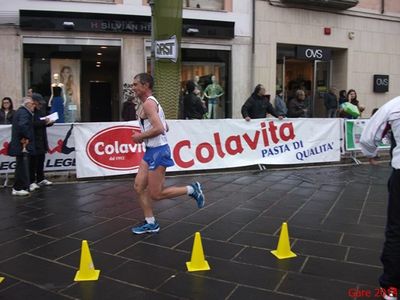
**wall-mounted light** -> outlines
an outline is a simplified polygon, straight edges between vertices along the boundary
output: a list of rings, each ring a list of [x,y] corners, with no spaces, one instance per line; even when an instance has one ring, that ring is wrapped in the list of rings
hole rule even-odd
[[[187,30],[186,28],[186,33],[190,34],[199,33],[199,29],[197,28],[188,28]]]
[[[66,29],[70,30],[74,29],[75,25],[74,22],[66,21],[64,21],[63,24],[64,29]]]
[[[97,55],[100,56],[103,54],[100,52],[98,52]]]
[[[353,32],[348,32],[348,37],[351,41],[352,40],[355,38],[355,33]]]

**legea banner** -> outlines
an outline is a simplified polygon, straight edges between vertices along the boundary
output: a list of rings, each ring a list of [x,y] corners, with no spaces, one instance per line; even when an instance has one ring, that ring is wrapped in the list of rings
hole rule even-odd
[[[175,166],[167,169],[171,171],[199,170],[237,167],[258,164],[300,164],[340,161],[340,119],[259,119],[248,122],[241,119],[223,119],[219,120],[168,120],[169,130],[167,134]],[[137,172],[141,160],[145,151],[145,144],[134,144],[131,139],[132,131],[140,131],[137,121],[122,123],[83,123],[75,125],[74,130],[77,166],[77,178],[88,177],[118,175]]]
[[[61,171],[75,170],[75,150],[73,134],[74,132],[74,124],[55,124],[52,126],[47,128],[47,132],[49,148],[47,155],[46,153],[45,167],[45,171]],[[9,145],[11,138],[11,125],[2,125],[0,128],[0,173],[11,173],[15,171],[15,158],[7,155]]]

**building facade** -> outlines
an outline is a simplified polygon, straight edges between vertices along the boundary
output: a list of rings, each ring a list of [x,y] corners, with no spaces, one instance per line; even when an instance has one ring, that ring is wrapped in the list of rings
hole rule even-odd
[[[269,91],[283,90],[287,99],[293,96],[297,88],[305,89],[308,98],[308,102],[312,117],[325,117],[323,95],[331,85],[338,90],[356,89],[360,103],[366,107],[363,117],[369,117],[373,108],[380,106],[392,98],[400,94],[400,38],[400,2],[396,0],[329,0],[325,1],[309,0],[256,0],[255,13],[255,34],[254,77],[256,82],[264,83]]]
[[[123,101],[130,97],[130,85],[135,74],[148,71],[150,67],[151,23],[151,10],[146,0],[78,0],[74,1],[20,0],[3,3],[0,15],[0,44],[2,48],[0,56],[0,64],[2,71],[0,85],[1,97],[10,96],[17,104],[30,88],[50,99],[52,95],[51,85],[55,80],[54,74],[58,74],[65,87],[65,122],[84,121],[119,121]],[[216,111],[216,118],[229,118],[237,115],[236,103],[242,102],[251,83],[250,73],[252,0],[184,0],[183,5],[183,27],[181,48],[182,62],[181,74],[182,88],[190,80],[198,76],[201,87],[205,89],[214,75],[224,91]]]
[[[311,117],[324,117],[323,95],[331,85],[338,90],[356,89],[360,103],[367,108],[363,116],[368,117],[373,108],[378,107],[400,93],[399,81],[400,73],[400,2],[395,0],[183,0],[183,27],[181,49],[181,82],[183,90],[185,82],[198,76],[200,86],[205,89],[214,75],[224,91],[216,110],[216,118],[241,118],[240,108],[258,82],[264,84],[272,99],[277,90],[283,89],[287,100],[299,88],[305,89]],[[0,76],[1,97],[10,96],[17,105],[30,86],[48,99],[52,96],[51,86],[56,72],[65,85],[66,109],[66,121],[119,121],[123,101],[130,97],[130,85],[135,74],[148,71],[150,67],[151,25],[151,10],[146,0],[18,0],[2,3],[0,14],[0,64],[2,72]]]

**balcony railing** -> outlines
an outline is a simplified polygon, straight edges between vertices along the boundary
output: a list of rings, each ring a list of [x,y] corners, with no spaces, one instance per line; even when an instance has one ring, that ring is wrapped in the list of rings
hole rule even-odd
[[[359,0],[282,0],[280,1],[284,4],[291,5],[293,5],[306,8],[309,7],[315,7],[331,9],[344,10],[348,9],[355,6],[359,3]]]

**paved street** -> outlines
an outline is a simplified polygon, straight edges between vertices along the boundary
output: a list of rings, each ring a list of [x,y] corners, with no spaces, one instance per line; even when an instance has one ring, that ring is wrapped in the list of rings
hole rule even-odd
[[[132,180],[123,179],[59,184],[43,188],[28,197],[13,197],[9,188],[0,190],[0,275],[6,278],[0,285],[0,299],[36,299],[40,300],[77,299],[93,300],[110,299],[228,299],[232,300],[255,299],[291,300],[300,299],[352,299],[356,288],[365,295],[357,299],[376,298],[377,279],[381,271],[379,256],[383,240],[387,192],[386,183],[391,169],[386,162],[376,168],[368,165],[319,167],[293,170],[276,170],[191,176],[168,177],[167,184],[187,184],[197,180],[203,183],[206,196],[206,206],[199,211],[192,199],[185,197],[163,201],[155,204],[158,219],[162,228],[159,234],[134,236],[129,229],[143,219],[133,191]],[[73,282],[79,264],[82,239],[88,241],[95,268],[101,270],[99,281]],[[194,234],[198,230],[201,234],[204,252],[211,267],[211,271],[187,272],[185,263],[190,260]],[[279,261],[269,252],[277,247],[281,224],[288,222],[292,250],[298,257]]]

